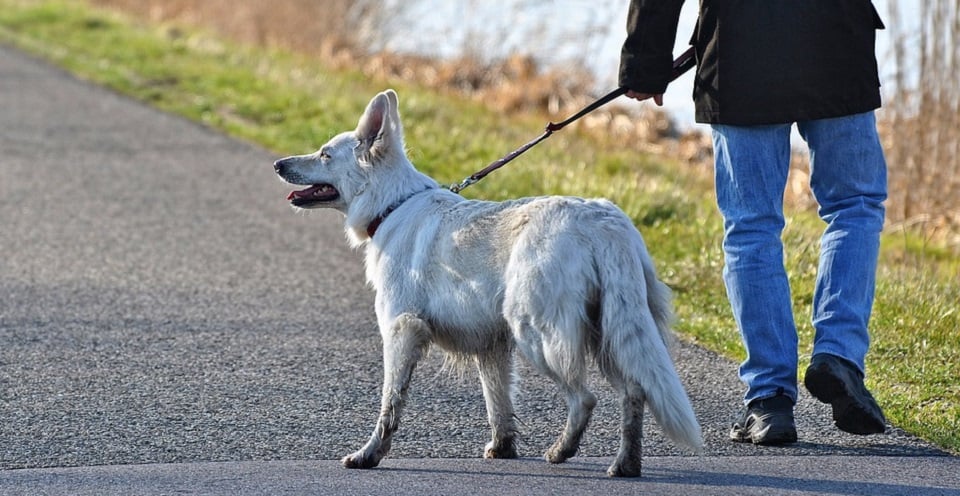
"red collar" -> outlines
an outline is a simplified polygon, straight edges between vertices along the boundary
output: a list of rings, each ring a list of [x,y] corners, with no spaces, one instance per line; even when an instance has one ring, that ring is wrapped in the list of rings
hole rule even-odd
[[[371,240],[380,226],[392,212],[398,208],[405,202],[414,196],[426,191],[435,188],[432,186],[413,194],[399,201],[387,208],[384,212],[373,219],[368,225],[366,229],[368,235]]]
[[[385,219],[387,215],[392,212],[392,209],[388,209],[385,213],[373,219],[367,227],[366,231],[369,237],[372,239],[376,231]]]

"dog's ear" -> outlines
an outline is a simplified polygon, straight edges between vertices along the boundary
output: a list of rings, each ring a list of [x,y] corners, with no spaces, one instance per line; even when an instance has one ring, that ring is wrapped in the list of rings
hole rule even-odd
[[[396,148],[403,149],[402,140],[402,130],[399,115],[397,94],[392,90],[386,90],[373,98],[369,103],[357,126],[356,135],[359,140],[358,151],[361,155],[370,158],[382,156]]]

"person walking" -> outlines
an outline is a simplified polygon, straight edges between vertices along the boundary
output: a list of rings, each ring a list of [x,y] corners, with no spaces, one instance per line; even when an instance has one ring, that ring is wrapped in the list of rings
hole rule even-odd
[[[716,197],[724,225],[723,283],[747,354],[738,371],[745,388],[743,414],[730,431],[732,441],[769,445],[785,444],[797,441],[793,409],[797,399],[798,341],[781,235],[784,225],[783,200],[791,154],[790,131],[794,123],[810,152],[810,186],[826,226],[821,239],[812,310],[815,333],[811,360],[803,382],[813,397],[832,406],[834,424],[843,431],[862,435],[885,432],[886,422],[881,409],[864,385],[865,359],[869,346],[868,325],[873,302],[880,233],[884,224],[886,191],[886,161],[879,141],[874,112],[881,104],[875,48],[876,30],[885,27],[870,0],[700,0],[698,23],[691,44],[695,47],[697,67],[693,91],[696,122],[710,124],[714,151]],[[627,96],[640,101],[651,99],[659,106],[670,78],[673,49],[682,0],[631,0],[619,71],[619,85],[628,89]]]

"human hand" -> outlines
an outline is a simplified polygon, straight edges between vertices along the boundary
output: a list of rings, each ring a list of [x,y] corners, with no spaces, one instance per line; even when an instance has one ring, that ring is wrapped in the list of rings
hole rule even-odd
[[[632,90],[628,90],[625,95],[629,98],[634,99],[638,101],[643,101],[648,99],[653,98],[654,102],[657,106],[663,106],[663,94],[642,93],[636,92]]]

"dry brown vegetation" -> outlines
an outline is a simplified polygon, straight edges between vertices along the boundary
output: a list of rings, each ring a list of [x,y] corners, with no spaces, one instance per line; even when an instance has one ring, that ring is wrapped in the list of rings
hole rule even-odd
[[[542,68],[531,55],[517,54],[502,60],[488,60],[478,50],[467,47],[459,58],[439,60],[415,55],[384,52],[368,49],[382,44],[381,33],[398,30],[385,16],[380,0],[277,0],[270,2],[259,0],[89,0],[92,4],[117,9],[152,22],[172,22],[201,27],[242,42],[287,48],[314,55],[328,67],[361,70],[372,78],[408,80],[443,91],[454,91],[485,104],[501,112],[544,112],[552,116],[569,114],[589,102],[594,92],[594,78],[586,69],[579,70],[575,67]],[[592,115],[580,125],[592,129],[632,137],[631,141],[646,150],[669,153],[687,162],[704,163],[709,156],[710,142],[698,133],[679,133],[665,112],[645,106],[637,115],[610,107]]]
[[[935,237],[943,238],[955,248],[960,247],[960,0],[922,0],[919,30],[907,26],[900,2],[891,0],[888,27],[894,42],[892,55],[900,69],[893,79],[894,95],[887,95],[882,124],[883,137],[890,169],[890,185],[891,197],[888,203],[889,216],[893,221],[916,226]]]
[[[594,80],[585,70],[541,68],[530,55],[517,55],[501,60],[486,60],[481,54],[469,52],[455,60],[438,60],[417,56],[371,51],[368,47],[381,45],[380,33],[401,29],[390,25],[379,0],[90,0],[93,4],[118,9],[154,22],[170,22],[203,27],[241,42],[286,48],[313,55],[331,68],[359,69],[372,78],[408,80],[444,91],[454,91],[504,112],[545,112],[553,116],[566,114],[584,105],[593,93]],[[922,30],[906,29],[897,1],[893,0],[886,15],[897,66],[903,68],[885,88],[896,88],[895,95],[886,95],[885,108],[879,113],[881,131],[890,167],[889,221],[895,225],[912,227],[956,249],[960,249],[960,71],[960,0],[922,0]],[[644,105],[639,115],[610,107],[592,115],[581,124],[596,131],[620,135],[643,150],[663,153],[697,166],[710,163],[710,138],[698,132],[679,133],[665,113]],[[814,204],[806,186],[806,164],[802,155],[796,156],[787,197],[795,207],[812,208]],[[910,71],[920,76],[911,80]]]
[[[94,4],[120,9],[155,22],[181,22],[214,30],[221,34],[243,42],[288,48],[316,55],[324,64],[333,68],[360,69],[373,77],[412,80],[429,86],[460,91],[503,111],[523,111],[533,109],[563,110],[586,93],[593,80],[585,71],[567,70],[561,72],[554,70],[542,71],[532,57],[519,55],[502,60],[487,61],[478,53],[467,53],[455,60],[438,60],[417,56],[368,51],[367,47],[380,45],[380,33],[394,29],[383,16],[381,2],[374,0],[281,0],[268,2],[259,0],[90,0]]]

